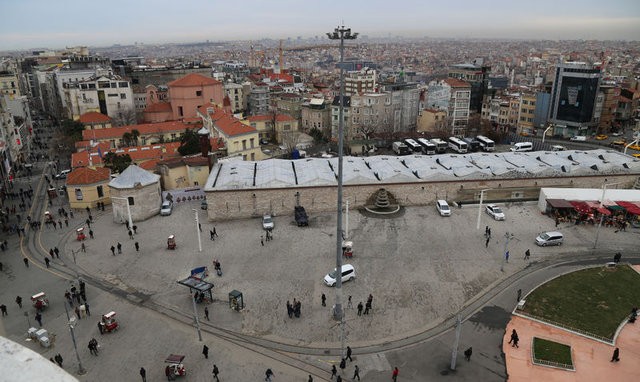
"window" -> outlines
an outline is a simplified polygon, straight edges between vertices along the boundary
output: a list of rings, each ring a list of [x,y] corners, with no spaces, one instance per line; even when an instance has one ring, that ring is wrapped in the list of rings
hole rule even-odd
[[[119,87],[124,88],[128,88],[129,86],[128,82],[119,82]]]
[[[255,161],[255,153],[251,153],[251,161]]]
[[[126,94],[124,93],[120,93],[120,99],[126,99]]]
[[[131,206],[135,205],[134,197],[129,197],[127,198],[129,206]]]
[[[250,147],[252,148],[256,147],[254,145],[254,138],[251,138],[250,141]]]
[[[246,140],[242,140],[243,151],[244,150],[248,149],[247,148],[247,142]]]
[[[178,107],[178,112],[179,116],[183,116],[183,107],[181,106]]]
[[[75,194],[76,200],[83,200],[83,196],[82,191],[80,188],[76,188],[75,190]]]
[[[196,92],[196,96],[200,97],[202,96],[202,92],[203,91],[199,90],[197,91]]]
[[[104,197],[103,186],[97,186],[97,193],[99,198],[103,198]]]

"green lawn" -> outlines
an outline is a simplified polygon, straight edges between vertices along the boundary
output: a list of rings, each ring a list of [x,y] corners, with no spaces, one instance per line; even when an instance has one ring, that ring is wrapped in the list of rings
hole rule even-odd
[[[617,327],[629,314],[633,306],[640,306],[640,275],[627,265],[612,268],[604,267],[597,267],[574,272],[557,278],[541,286],[527,296],[524,312],[551,321],[603,337],[612,339]]]
[[[571,348],[570,346],[547,340],[534,337],[533,342],[533,350],[535,359],[573,366],[571,354]]]

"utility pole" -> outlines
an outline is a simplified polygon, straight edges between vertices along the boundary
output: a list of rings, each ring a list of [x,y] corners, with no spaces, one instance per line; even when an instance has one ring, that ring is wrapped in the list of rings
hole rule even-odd
[[[192,209],[195,215],[196,230],[197,234],[199,248],[199,252],[202,252],[202,248],[200,230],[200,226],[199,219],[198,210],[194,209]]]
[[[455,339],[453,347],[452,352],[450,367],[451,370],[455,370],[456,366],[457,355],[459,344],[459,340],[461,331],[461,327],[462,323],[460,314],[458,314],[456,320],[456,326]]]

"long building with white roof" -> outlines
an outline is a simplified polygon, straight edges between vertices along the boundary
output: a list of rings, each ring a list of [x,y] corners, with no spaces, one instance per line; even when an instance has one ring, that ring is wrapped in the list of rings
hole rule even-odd
[[[537,199],[541,187],[573,187],[598,188],[605,182],[623,182],[633,186],[640,175],[640,160],[616,151],[599,149],[587,151],[482,153],[458,154],[400,156],[345,157],[343,161],[343,175],[344,195],[355,209],[371,203],[376,191],[384,187],[400,205],[427,205],[439,198],[462,203],[478,201],[481,189],[491,189],[484,194],[485,200],[503,200],[516,201]],[[247,161],[218,163],[214,165],[205,186],[210,220],[257,216],[269,212],[275,214],[291,214],[297,202],[309,211],[326,211],[336,209],[338,158],[308,158],[295,160],[274,159],[256,162]]]

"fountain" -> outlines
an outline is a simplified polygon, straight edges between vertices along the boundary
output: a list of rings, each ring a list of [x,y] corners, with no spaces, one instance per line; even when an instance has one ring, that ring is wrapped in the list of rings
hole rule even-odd
[[[395,203],[395,199],[383,188],[378,190],[375,194],[374,204],[372,205],[365,206],[365,210],[371,213],[378,215],[389,215],[394,214],[400,211],[401,207],[399,204]]]

